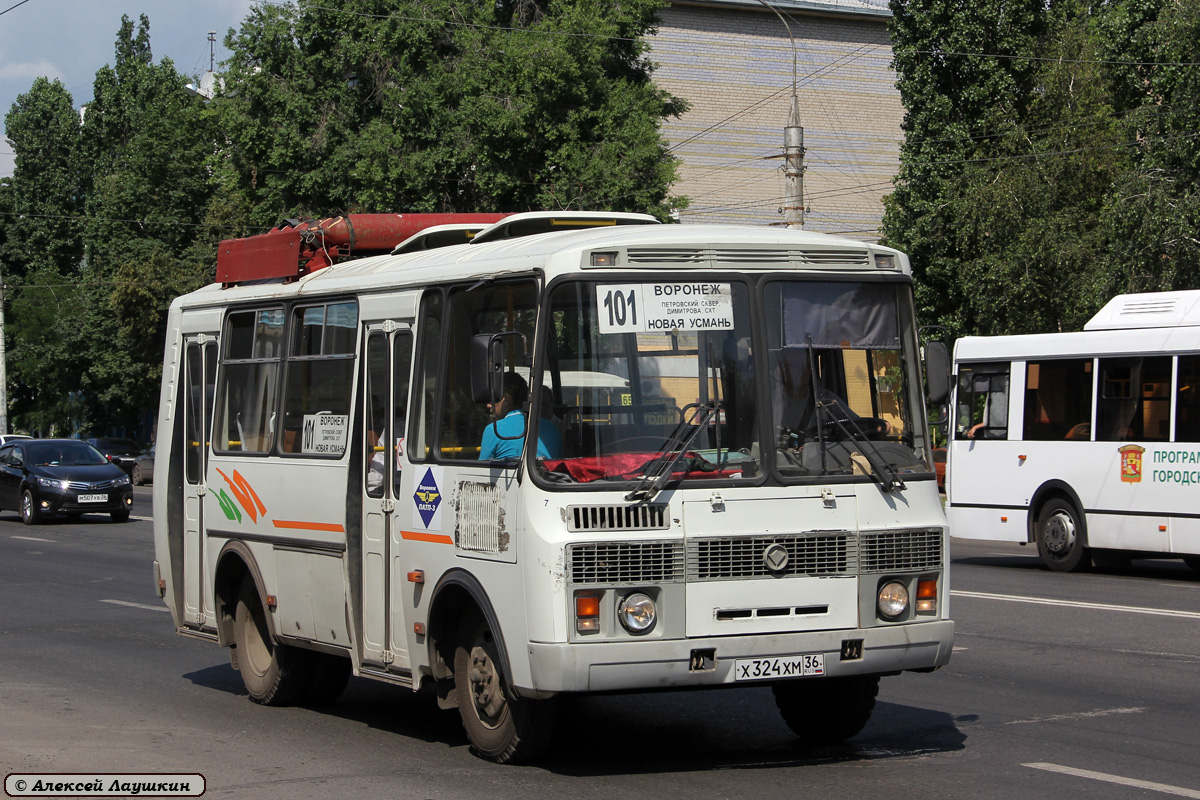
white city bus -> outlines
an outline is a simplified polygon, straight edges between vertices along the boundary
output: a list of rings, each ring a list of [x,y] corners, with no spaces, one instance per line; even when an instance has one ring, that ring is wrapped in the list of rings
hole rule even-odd
[[[1035,542],[1042,559],[1052,570],[1071,571],[1121,563],[1134,554],[1183,558],[1189,565],[1200,568],[1200,518],[1195,499],[1200,488],[1200,291],[1121,295],[1113,299],[1078,333],[959,338],[954,353],[956,384],[946,478],[948,513],[955,538]]]
[[[772,684],[777,706],[798,737],[815,744],[857,734],[872,712],[880,676],[936,669],[950,658],[954,628],[948,613],[948,535],[930,456],[907,258],[888,248],[809,233],[761,228],[660,225],[641,215],[531,215],[511,216],[475,234],[472,243],[338,261],[321,229],[287,230],[222,244],[219,282],[176,300],[170,307],[154,479],[156,580],[178,632],[227,646],[254,702],[278,704],[335,699],[351,674],[430,691],[444,708],[457,708],[476,753],[499,762],[532,758],[548,742],[558,694]],[[481,441],[488,431],[520,457],[480,462]],[[510,413],[502,426],[488,415],[492,401]]]

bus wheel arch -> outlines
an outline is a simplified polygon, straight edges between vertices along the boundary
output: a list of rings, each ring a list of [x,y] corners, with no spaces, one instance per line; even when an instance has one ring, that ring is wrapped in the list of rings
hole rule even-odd
[[[1051,570],[1065,572],[1083,571],[1091,567],[1091,557],[1088,543],[1086,519],[1081,502],[1070,486],[1060,481],[1051,481],[1041,487],[1030,504],[1029,517],[1031,539],[1037,544],[1038,552],[1043,561]]]
[[[475,755],[497,763],[516,763],[531,760],[543,752],[552,739],[556,707],[552,700],[521,699],[513,684],[511,668],[501,629],[493,609],[477,580],[467,572],[453,571],[444,575],[435,588],[428,629],[431,633],[429,645],[441,708],[456,707]]]
[[[498,619],[483,587],[473,575],[463,569],[452,569],[441,577],[431,594],[427,627],[427,644],[432,675],[436,684],[439,706],[444,709],[455,708],[459,705],[454,686],[454,667],[455,651],[464,619],[474,614],[481,616],[493,633],[496,644],[498,658],[507,682],[505,689],[512,692],[511,671],[503,635]]]
[[[224,646],[235,646],[235,619],[238,600],[242,585],[247,579],[252,581],[260,597],[266,597],[265,585],[256,561],[248,547],[242,541],[232,540],[225,544],[217,558],[213,584],[215,605],[217,613],[218,642]],[[272,639],[276,636],[273,618],[268,613],[267,621]]]

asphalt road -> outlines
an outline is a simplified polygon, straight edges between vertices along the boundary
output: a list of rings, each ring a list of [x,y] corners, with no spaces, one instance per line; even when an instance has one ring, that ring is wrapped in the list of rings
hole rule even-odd
[[[439,712],[432,698],[355,678],[339,703],[325,708],[262,708],[249,702],[223,648],[175,635],[153,588],[149,489],[139,487],[132,522],[114,525],[106,516],[25,528],[13,512],[0,512],[0,773],[130,772],[203,773],[207,797],[574,798],[682,797],[717,798],[1061,798],[1200,797],[1200,748],[1197,744],[1200,576],[1176,561],[1138,561],[1126,572],[1063,576],[1041,568],[1033,548],[955,541],[951,611],[959,626],[951,665],[936,673],[884,678],[875,714],[865,730],[843,747],[802,751],[775,711],[769,689],[579,698],[564,706],[555,748],[538,766],[500,767],[472,757],[454,712]]]

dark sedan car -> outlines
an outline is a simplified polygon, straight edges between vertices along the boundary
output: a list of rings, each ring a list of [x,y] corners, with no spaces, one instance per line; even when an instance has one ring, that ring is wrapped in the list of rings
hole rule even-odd
[[[90,438],[85,441],[94,447],[111,461],[122,469],[128,475],[132,475],[135,459],[143,452],[143,448],[131,439],[117,438]]]
[[[39,439],[18,441],[0,446],[0,510],[17,510],[25,524],[34,525],[47,515],[77,516],[84,513],[108,513],[114,522],[123,522],[129,519],[133,493],[130,477],[95,448],[83,441],[71,439]]]
[[[135,459],[131,473],[131,477],[135,485],[141,486],[147,483],[152,483],[154,470],[155,448],[153,444],[149,449],[144,452]]]

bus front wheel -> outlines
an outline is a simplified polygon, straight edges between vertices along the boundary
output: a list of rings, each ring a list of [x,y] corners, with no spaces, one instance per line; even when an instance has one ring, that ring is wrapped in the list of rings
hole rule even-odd
[[[1091,566],[1090,556],[1083,540],[1082,518],[1072,503],[1060,498],[1054,498],[1044,505],[1038,517],[1036,532],[1036,541],[1040,557],[1051,570],[1065,572],[1075,572],[1084,570]]]
[[[454,660],[454,678],[459,711],[465,730],[473,748],[480,757],[498,763],[514,763],[531,760],[541,753],[549,743],[553,731],[554,707],[552,700],[529,700],[510,697],[506,694],[504,677],[494,637],[486,622],[477,615],[469,615],[460,626]]]
[[[264,607],[252,580],[242,582],[238,595],[235,617],[235,637],[238,667],[251,700],[260,704],[273,706],[292,705],[303,697],[311,681],[311,662],[309,653],[274,642],[271,636]]]
[[[776,704],[786,724],[800,740],[802,745],[811,747],[836,744],[852,737],[861,731],[868,721],[873,711],[878,690],[879,676],[869,675],[831,678],[804,678],[773,684],[772,688]]]

